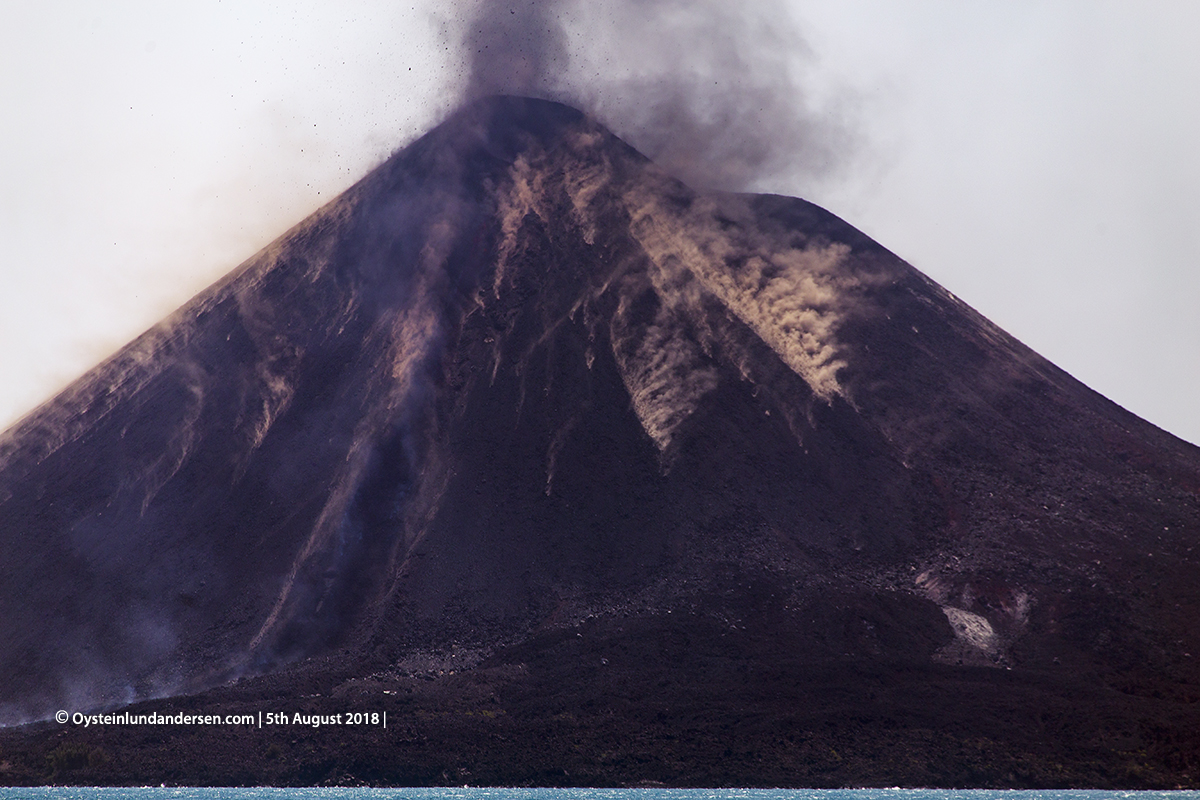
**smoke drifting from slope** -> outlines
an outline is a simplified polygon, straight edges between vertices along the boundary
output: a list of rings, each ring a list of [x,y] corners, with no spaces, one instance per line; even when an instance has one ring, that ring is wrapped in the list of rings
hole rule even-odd
[[[707,0],[622,0],[601,4],[570,0],[481,0],[450,24],[466,63],[462,92],[464,101],[492,94],[519,94],[561,101],[589,112],[668,171],[696,187],[730,190],[779,190],[825,178],[843,165],[853,150],[854,134],[836,111],[813,106],[798,71],[811,54],[779,0],[763,0],[750,7]]]

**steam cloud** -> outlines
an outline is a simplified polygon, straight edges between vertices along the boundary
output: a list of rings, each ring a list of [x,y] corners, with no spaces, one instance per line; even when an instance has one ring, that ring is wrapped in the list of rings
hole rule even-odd
[[[462,92],[465,101],[492,94],[517,94],[561,101],[587,111],[671,173],[697,188],[764,191],[767,178],[784,179],[787,187],[825,178],[842,166],[853,150],[854,135],[839,116],[815,107],[802,86],[800,70],[811,54],[779,0],[761,0],[750,7],[707,0],[617,0],[601,4],[572,0],[477,0],[451,21],[451,36],[462,49],[466,64]]]

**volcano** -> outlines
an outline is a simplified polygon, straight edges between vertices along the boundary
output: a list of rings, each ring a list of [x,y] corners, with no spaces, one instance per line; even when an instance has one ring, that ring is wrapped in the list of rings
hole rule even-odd
[[[693,191],[582,113],[549,101],[498,96],[469,105],[5,433],[0,445],[0,716],[1,780],[106,783],[429,783],[749,785],[1200,785],[1200,452],[1091,391],[849,224],[802,199]],[[89,712],[132,705],[137,709],[390,714],[388,729],[107,727],[44,722],[58,710]]]

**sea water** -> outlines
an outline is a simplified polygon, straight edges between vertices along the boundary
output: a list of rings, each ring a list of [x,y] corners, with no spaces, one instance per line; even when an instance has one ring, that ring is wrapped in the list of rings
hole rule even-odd
[[[1200,800],[1200,791],[1038,790],[932,790],[886,789],[829,790],[761,789],[668,789],[650,788],[628,789],[482,788],[410,788],[388,789],[360,788],[173,788],[159,787],[124,788],[50,787],[0,788],[0,800],[411,800]]]

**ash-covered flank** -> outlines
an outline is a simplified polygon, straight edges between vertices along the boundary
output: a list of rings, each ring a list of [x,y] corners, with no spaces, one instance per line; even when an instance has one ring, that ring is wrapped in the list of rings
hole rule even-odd
[[[1196,785],[1200,771],[1200,452],[1088,390],[847,223],[798,198],[692,192],[584,115],[556,103],[499,96],[471,104],[6,433],[0,444],[0,718],[9,724],[144,701],[143,708],[329,713],[391,709],[389,732],[161,731],[37,727],[0,736],[0,780],[38,782],[67,762],[82,782],[211,782],[550,783],[1036,785]],[[95,757],[54,757],[66,734]]]

